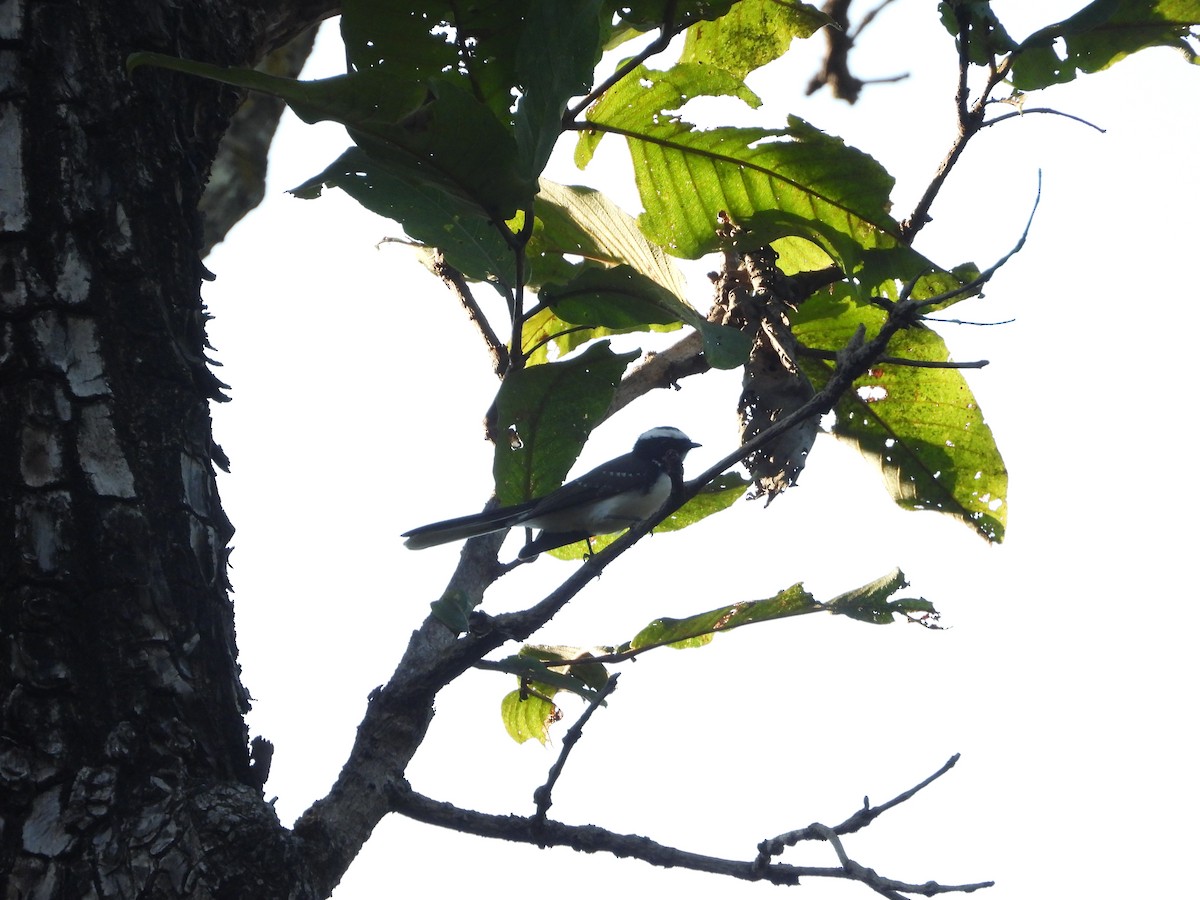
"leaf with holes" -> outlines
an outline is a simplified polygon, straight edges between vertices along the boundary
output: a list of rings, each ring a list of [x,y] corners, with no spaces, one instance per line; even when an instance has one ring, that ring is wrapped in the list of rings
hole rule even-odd
[[[992,433],[960,370],[882,363],[860,378],[835,408],[834,435],[854,445],[865,456],[878,464],[893,500],[905,509],[938,511],[961,518],[988,541],[1002,541],[1006,523],[1007,472]],[[861,323],[869,335],[876,332],[887,315],[880,309],[856,303],[836,290],[810,298],[793,318],[793,333],[803,345],[832,351],[844,345]],[[941,337],[922,326],[902,330],[889,342],[888,355],[913,361],[943,363],[950,357]],[[808,359],[801,361],[805,371],[819,390],[829,378],[833,363]]]
[[[695,64],[681,64],[664,73],[639,67],[606,94],[588,115],[592,129],[581,136],[576,155],[577,164],[586,165],[604,133],[624,136],[633,159],[636,180],[645,211],[639,221],[645,235],[675,255],[693,259],[721,247],[716,231],[720,215],[727,214],[740,229],[739,245],[758,248],[784,237],[799,236],[815,243],[851,275],[862,266],[866,250],[886,249],[903,256],[913,253],[899,240],[900,229],[889,213],[893,179],[874,159],[794,117],[784,129],[720,127],[702,131],[684,120],[679,112],[690,99],[700,96],[734,96],[755,107],[760,101],[740,80],[722,70]]]

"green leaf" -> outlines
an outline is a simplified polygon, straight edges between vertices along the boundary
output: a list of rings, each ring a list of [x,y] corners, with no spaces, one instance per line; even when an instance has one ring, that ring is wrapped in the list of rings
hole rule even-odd
[[[653,529],[653,533],[678,531],[727,508],[744,496],[751,482],[735,473],[728,473],[712,481],[680,508],[668,516]],[[598,552],[617,540],[625,531],[618,533],[593,536],[590,541],[581,541],[548,551],[551,555],[561,560],[574,561],[585,558],[589,553]]]
[[[522,92],[515,114],[514,126],[524,174],[536,178],[544,168],[562,131],[562,116],[571,97],[585,95],[590,89],[594,70],[601,54],[603,0],[579,0],[569,3],[558,0],[532,0],[523,25],[521,39],[517,50],[516,73]],[[554,44],[552,52],[547,52],[546,41],[552,37]]]
[[[727,13],[736,0],[617,0],[607,5],[623,20],[644,31],[657,27],[665,22],[676,24],[715,19]]]
[[[568,254],[611,265],[625,263],[686,303],[684,276],[662,248],[650,242],[641,234],[635,219],[599,191],[588,187],[563,185],[541,178],[534,209],[537,226],[527,249],[527,254],[535,271],[546,264],[538,261],[551,256],[559,258],[553,270],[560,271],[561,256]]]
[[[457,635],[467,632],[469,628],[469,617],[474,608],[462,591],[448,591],[431,604],[432,615]]]
[[[638,351],[615,355],[604,340],[570,360],[528,367],[506,377],[495,402],[498,434],[508,436],[508,440],[498,439],[494,467],[497,494],[502,504],[509,505],[545,495],[562,484],[592,429],[607,410],[627,365],[639,356]]]
[[[640,328],[644,326],[673,324],[680,321],[682,304],[671,292],[624,264],[611,267],[584,264],[567,283],[545,285],[539,295],[542,302],[550,306],[558,317],[571,324],[592,325],[618,329]]]
[[[588,115],[595,132],[582,134],[576,156],[577,163],[585,165],[602,133],[618,133],[627,139],[645,212],[639,221],[645,235],[675,255],[693,259],[719,248],[718,217],[725,212],[741,230],[739,246],[760,247],[784,237],[800,236],[817,244],[851,275],[861,266],[864,250],[885,247],[908,253],[899,240],[899,226],[889,215],[892,178],[870,157],[794,117],[784,129],[719,127],[700,131],[674,113],[696,96],[735,96],[755,106],[758,100],[738,79],[719,69],[686,63],[663,73],[640,67],[601,99]]]
[[[882,363],[861,378],[836,406],[833,434],[855,445],[866,457],[878,463],[890,494],[902,508],[934,510],[961,518],[988,541],[1002,541],[1006,522],[1007,473],[992,433],[959,369],[922,368]],[[836,287],[807,301],[793,318],[793,333],[804,346],[833,350],[844,345],[861,323],[869,334],[876,332],[887,314],[876,308],[855,303]],[[946,362],[950,356],[940,336],[923,326],[901,330],[889,343],[888,355],[921,361]],[[801,365],[818,388],[824,385],[831,372],[831,363],[805,359]]]
[[[368,155],[398,175],[416,181],[426,181],[476,202],[495,222],[512,218],[517,210],[529,207],[536,189],[536,177],[522,173],[517,143],[510,127],[496,118],[486,105],[455,79],[433,79],[428,84],[428,98],[418,111],[394,126],[372,130],[350,128],[351,137]]]
[[[131,72],[144,65],[168,69],[267,94],[283,100],[306,123],[329,120],[382,137],[418,110],[425,101],[428,92],[423,85],[396,83],[377,70],[308,81],[302,81],[268,74],[254,69],[225,67],[151,52],[137,52],[128,57],[127,70]]]
[[[794,38],[808,38],[823,26],[835,24],[830,16],[808,3],[794,2],[782,3],[777,0],[740,0],[727,14],[713,21],[697,23],[689,28],[680,61],[686,63],[698,63],[718,67],[743,80],[750,72],[783,56],[789,49]]]
[[[527,644],[520,649],[517,658],[526,664],[533,662],[542,669],[535,671],[537,680],[547,680],[549,675],[567,674],[570,680],[559,683],[549,680],[545,682],[570,691],[590,701],[595,700],[595,693],[607,684],[609,677],[606,667],[593,661],[593,651],[585,648],[557,645]]]
[[[501,714],[504,725],[510,736],[519,744],[531,739],[536,739],[544,745],[549,737],[549,728],[560,716],[557,706],[552,702],[539,696],[525,694],[520,690],[514,690],[503,697],[501,705]]]
[[[1108,68],[1132,53],[1151,47],[1162,46],[1180,48],[1191,62],[1197,62],[1196,50],[1191,41],[1193,28],[1200,23],[1200,0],[1095,0],[1069,18],[1036,31],[1022,42],[1013,52],[1012,77],[1014,87],[1020,91],[1029,91],[1073,80],[1079,72],[1092,73]],[[1061,56],[1055,46],[1060,39],[1065,46]]]
[[[341,28],[351,70],[362,71],[378,67],[397,82],[427,83],[431,78],[453,79],[480,100],[497,120],[511,126],[513,91],[519,80],[516,74],[518,51],[531,0],[495,0],[465,3],[454,0],[407,0],[402,4],[389,0],[345,0],[341,4]]]
[[[475,281],[495,280],[504,285],[512,286],[516,280],[514,255],[499,229],[482,208],[450,187],[442,187],[423,177],[408,177],[369,158],[360,148],[351,147],[326,169],[292,191],[297,196],[308,199],[318,196],[325,185],[341,188],[368,209],[399,222],[412,240],[440,249],[449,264]]]
[[[535,189],[534,179],[518,175],[517,145],[513,134],[488,108],[455,82],[441,77],[423,84],[397,79],[381,67],[315,81],[299,81],[270,75],[251,69],[233,69],[151,53],[132,54],[127,65],[131,70],[143,65],[154,65],[269,94],[282,99],[307,123],[331,119],[346,126],[353,139],[368,155],[398,176],[419,184],[426,182],[475,202],[493,219],[505,220],[530,201]]]
[[[888,599],[907,584],[901,571],[896,569],[887,575],[859,588],[845,593],[827,603],[819,602],[797,582],[769,598],[730,605],[681,619],[660,618],[646,626],[629,642],[616,648],[616,652],[643,651],[662,646],[685,649],[706,645],[716,633],[752,624],[819,612],[830,612],[878,624],[890,623],[896,614],[910,616],[931,627],[938,614],[931,604],[920,598]]]
[[[682,649],[701,645],[708,642],[701,639],[720,631],[726,631],[745,625],[822,611],[824,607],[798,583],[766,599],[745,602],[719,608],[682,619],[660,618],[646,626],[622,649],[643,650],[659,646],[670,646]]]
[[[680,321],[700,331],[708,360],[715,368],[726,369],[739,367],[749,354],[750,338],[735,330],[709,322],[686,301],[683,277],[662,248],[644,238],[635,220],[599,192],[587,188],[559,185],[544,179],[534,207],[538,222],[528,248],[534,282],[541,284],[575,278],[580,270],[564,261],[567,254],[613,266],[624,264],[662,289],[643,293],[659,298],[653,302],[672,318],[663,318],[668,322]],[[560,343],[560,351],[599,335],[627,330],[619,326],[595,325],[596,331],[578,333]],[[558,325],[569,320],[555,312],[555,321],[541,320],[540,337],[532,337],[527,328],[523,344],[528,347],[551,334],[562,330]]]
[[[831,612],[874,624],[891,624],[898,614],[907,619],[914,619],[929,627],[937,627],[935,623],[939,616],[932,604],[922,598],[903,598],[891,601],[891,596],[908,585],[903,574],[898,568],[871,583],[838,596],[826,605]]]
[[[961,42],[959,16],[967,29],[968,57],[971,63],[982,66],[987,65],[996,57],[1012,50],[1016,45],[997,18],[986,0],[954,0],[939,3],[939,11],[943,24],[956,39],[956,45]]]
[[[751,483],[749,479],[731,472],[714,479],[686,503],[654,528],[654,533],[680,530],[721,511],[728,508],[744,496]]]

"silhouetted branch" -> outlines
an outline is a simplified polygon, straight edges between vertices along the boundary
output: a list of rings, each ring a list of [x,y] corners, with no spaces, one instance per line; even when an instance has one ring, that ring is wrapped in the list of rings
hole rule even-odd
[[[904,894],[927,896],[951,892],[970,892],[993,885],[991,881],[960,885],[942,885],[934,881],[912,884],[887,878],[849,858],[840,837],[865,827],[881,813],[909,799],[955,764],[957,755],[930,778],[879,807],[860,810],[839,826],[826,826],[818,823],[760,844],[757,857],[747,860],[735,860],[690,852],[636,835],[620,834],[595,825],[568,825],[537,814],[528,817],[489,814],[463,808],[418,794],[405,783],[391,791],[389,799],[391,810],[416,820],[465,833],[545,846],[565,846],[584,852],[605,852],[614,856],[634,858],[656,866],[688,869],[749,881],[764,881],[780,885],[798,885],[803,878],[834,878],[860,882],[885,896],[902,899]],[[799,840],[827,840],[838,857],[838,866],[798,866],[771,860]]]
[[[569,754],[582,735],[583,728],[594,713],[615,690],[619,672],[608,678],[604,685],[564,736],[560,754],[551,769],[546,783],[534,791],[536,810],[532,820],[539,826],[545,822],[547,812],[552,803],[551,795],[553,788],[561,774]]]

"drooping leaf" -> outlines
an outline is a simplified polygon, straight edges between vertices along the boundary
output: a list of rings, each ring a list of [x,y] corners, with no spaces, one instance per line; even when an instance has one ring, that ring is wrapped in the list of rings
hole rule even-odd
[[[557,685],[577,694],[587,700],[595,700],[595,693],[607,684],[609,675],[605,665],[593,661],[594,650],[583,648],[559,645],[525,644],[518,653],[518,658],[527,663],[531,661],[551,672],[569,675],[574,680]],[[538,679],[546,679],[545,673],[539,670],[535,673]],[[552,680],[546,683],[556,684]]]
[[[784,237],[800,236],[817,244],[851,275],[859,269],[865,249],[882,248],[909,253],[899,240],[899,227],[889,214],[892,179],[875,160],[794,117],[784,129],[718,127],[701,131],[677,114],[689,99],[699,96],[735,96],[755,106],[758,101],[740,80],[717,68],[685,63],[662,73],[641,67],[612,89],[588,114],[596,129],[581,136],[575,160],[585,166],[602,134],[613,133],[625,137],[633,159],[636,179],[645,211],[639,222],[645,234],[675,255],[693,259],[719,248],[718,217],[726,213],[741,230],[740,245],[758,248]]]
[[[501,705],[502,720],[511,737],[519,743],[534,737],[544,744],[548,737],[550,726],[562,717],[554,698],[562,690],[573,693],[590,702],[594,702],[598,691],[604,687],[610,675],[602,664],[591,661],[591,652],[580,648],[543,645],[526,645],[515,655],[493,663],[492,668],[510,672],[518,677],[521,687],[505,696]]]
[[[399,175],[415,181],[424,181],[454,191],[478,204],[495,221],[507,220],[530,203],[536,188],[536,176],[521,171],[518,146],[510,126],[495,117],[490,110],[456,79],[431,79],[428,84],[428,98],[418,111],[396,126],[378,131],[350,128],[351,137],[373,159]]]
[[[607,672],[602,664],[583,661],[576,663],[563,659],[561,665],[556,664],[562,658],[547,654],[545,650],[537,645],[527,645],[516,655],[489,663],[489,669],[507,672],[516,676],[524,683],[537,684],[540,692],[544,688],[568,691],[588,700],[594,699],[597,691],[607,681]]]
[[[516,139],[522,162],[522,172],[536,178],[544,168],[562,131],[562,116],[571,97],[584,95],[590,90],[593,73],[601,53],[603,0],[584,0],[568,3],[557,0],[530,0],[517,52],[516,75],[522,95],[517,105],[514,122]],[[552,39],[555,45],[553,52],[546,53],[546,41]]]
[[[961,44],[961,32],[965,27],[968,44],[968,57],[971,63],[982,66],[990,63],[993,58],[1007,53],[1017,46],[1004,28],[986,0],[966,0],[962,2],[944,0],[938,4],[942,23],[956,39],[956,44]]]
[[[1200,22],[1200,0],[1095,0],[1069,18],[1036,31],[1017,46],[1012,57],[1012,78],[1015,89],[1030,91],[1073,80],[1080,72],[1091,73],[1106,69],[1132,53],[1154,46],[1178,47],[1193,64],[1198,59],[1192,31]],[[1063,52],[1058,50],[1060,40]]]
[[[441,250],[449,264],[474,280],[496,280],[505,285],[513,286],[516,276],[513,252],[484,210],[449,186],[439,186],[427,178],[408,177],[371,159],[359,148],[351,147],[324,171],[293,190],[296,195],[305,198],[316,197],[325,185],[341,188],[370,210],[399,222],[411,239]]]
[[[136,52],[127,59],[127,68],[130,72],[145,65],[168,69],[259,92],[282,99],[304,122],[333,121],[382,137],[418,110],[425,101],[428,92],[422,84],[395,84],[381,72],[371,71],[307,81],[272,75],[253,69],[220,66],[151,52]]]
[[[689,27],[680,61],[715,66],[743,79],[752,71],[777,59],[787,52],[794,38],[808,38],[822,27],[833,22],[830,16],[808,3],[798,2],[781,3],[776,0],[739,0],[727,14],[713,21],[701,22]]]
[[[561,717],[558,708],[552,701],[536,694],[514,690],[507,694],[501,701],[501,716],[505,727],[511,737],[519,744],[531,739],[536,739],[544,745],[548,739],[550,726]],[[554,689],[546,687],[552,697]]]
[[[708,321],[691,307],[677,299],[674,294],[625,264],[611,267],[583,265],[566,284],[545,284],[541,296],[559,318],[568,323],[603,327],[619,331],[644,328],[658,330],[683,322],[698,329],[703,339],[706,357],[715,368],[732,369],[745,361],[751,339],[739,331]]]
[[[550,306],[561,319],[572,324],[595,325],[619,329],[679,323],[681,302],[670,292],[625,264],[610,267],[585,264],[577,269],[566,283],[544,285],[539,295],[542,302]]]
[[[394,79],[386,69],[376,68],[314,81],[298,81],[247,69],[228,68],[151,53],[135,53],[127,63],[131,70],[143,65],[154,65],[257,91],[281,98],[306,122],[329,120],[344,124],[355,141],[372,159],[400,177],[419,185],[426,183],[456,194],[476,204],[494,219],[505,220],[532,198],[536,181],[518,174],[517,145],[513,134],[479,101],[453,81],[439,77],[424,84]]]
[[[497,496],[502,504],[509,505],[546,494],[561,485],[595,425],[607,410],[627,365],[639,356],[637,351],[615,355],[605,340],[590,347],[576,358],[529,367],[508,375],[497,394],[495,405],[498,437],[494,465]]]
[[[910,615],[929,626],[938,615],[932,605],[919,597],[892,601],[891,596],[908,584],[898,568],[887,575],[825,603],[820,602],[798,582],[765,599],[738,603],[684,618],[659,618],[645,627],[627,643],[615,648],[617,652],[642,651],[662,646],[684,649],[705,645],[717,633],[752,624],[819,612],[829,612],[879,624],[893,622],[893,614]],[[921,617],[930,617],[928,623]]]
[[[611,265],[625,263],[686,303],[685,284],[682,273],[662,248],[648,241],[638,228],[636,220],[598,190],[581,186],[566,186],[541,178],[534,209],[538,225],[527,248],[530,263],[535,272],[543,265],[538,261],[544,257],[570,255]],[[534,278],[532,283],[537,285],[549,279]]]
[[[879,464],[886,486],[896,502],[905,509],[938,511],[961,518],[989,542],[1003,540],[1006,518],[1007,472],[993,436],[960,370],[947,368],[923,368],[883,362],[861,378],[836,406],[833,433]],[[831,351],[843,346],[860,324],[865,326],[868,334],[876,333],[886,314],[880,309],[855,303],[846,293],[836,290],[815,296],[803,305],[793,319],[793,333],[802,345]],[[950,356],[940,336],[926,327],[912,327],[899,332],[888,345],[888,355],[917,361],[946,362]],[[801,361],[805,371],[818,389],[828,380],[832,363],[808,359]]]
[[[868,584],[838,596],[826,605],[830,612],[874,624],[892,624],[898,616],[919,622],[927,627],[938,629],[936,623],[939,615],[931,603],[923,598],[909,598],[891,599],[896,592],[909,585],[899,568],[890,573]]]

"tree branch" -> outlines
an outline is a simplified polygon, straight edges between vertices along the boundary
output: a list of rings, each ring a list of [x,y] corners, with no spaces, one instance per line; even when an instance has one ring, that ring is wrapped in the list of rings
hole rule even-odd
[[[563,739],[562,748],[558,758],[551,769],[546,783],[534,791],[534,798],[536,809],[533,819],[534,827],[540,827],[545,823],[548,810],[552,804],[551,793],[561,774],[569,754],[582,735],[583,728],[594,713],[616,689],[619,672],[608,678],[604,685],[590,702],[587,708],[567,732]]]
[[[509,352],[503,341],[499,338],[479,306],[463,274],[446,262],[441,250],[435,252],[433,271],[453,293],[484,340],[492,363],[493,372],[498,376],[503,374],[508,368]]]
[[[628,857],[662,867],[676,867],[749,881],[764,881],[780,885],[796,885],[805,877],[835,878],[861,882],[887,897],[901,897],[901,892],[927,896],[950,892],[970,892],[993,885],[991,881],[962,885],[942,885],[932,881],[917,885],[886,878],[850,859],[841,843],[846,823],[832,828],[818,823],[783,837],[802,834],[804,840],[828,840],[839,858],[838,867],[798,866],[770,860],[785,848],[774,849],[774,842],[763,842],[755,859],[741,861],[689,852],[636,835],[619,834],[595,825],[571,825],[539,816],[494,815],[466,809],[416,793],[404,782],[389,792],[390,810],[421,822],[481,836],[546,846],[565,846],[584,852],[605,852],[617,857]],[[904,801],[953,766],[957,756],[932,777],[873,811],[875,815]],[[846,821],[853,821],[862,816],[862,810]],[[850,829],[857,831],[869,822]]]
[[[865,15],[857,27],[851,30],[849,20],[849,7],[852,0],[827,0],[822,11],[834,21],[835,27],[825,27],[826,55],[821,70],[811,78],[806,88],[806,95],[811,95],[828,85],[835,98],[854,104],[860,95],[862,88],[868,84],[897,82],[908,77],[907,73],[894,76],[874,79],[860,79],[851,73],[849,67],[849,54],[863,31],[892,0],[883,0]]]

